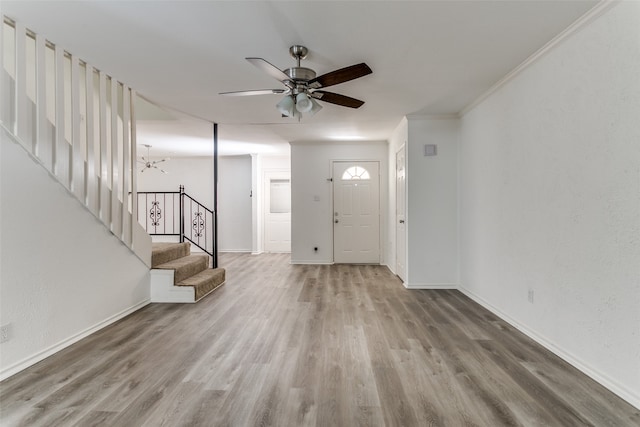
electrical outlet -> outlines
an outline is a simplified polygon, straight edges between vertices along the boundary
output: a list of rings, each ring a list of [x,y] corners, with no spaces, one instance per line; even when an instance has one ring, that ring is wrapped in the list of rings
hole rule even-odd
[[[9,341],[10,337],[9,332],[10,328],[10,324],[8,324],[0,326],[0,343],[3,343]]]
[[[534,291],[533,289],[529,289],[528,292],[528,302],[533,304],[534,302]]]

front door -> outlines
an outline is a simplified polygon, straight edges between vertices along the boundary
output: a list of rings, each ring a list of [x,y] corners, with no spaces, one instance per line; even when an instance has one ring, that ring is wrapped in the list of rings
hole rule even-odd
[[[379,162],[371,161],[363,162],[333,162],[334,236],[334,263],[375,264],[380,263],[379,196]]]

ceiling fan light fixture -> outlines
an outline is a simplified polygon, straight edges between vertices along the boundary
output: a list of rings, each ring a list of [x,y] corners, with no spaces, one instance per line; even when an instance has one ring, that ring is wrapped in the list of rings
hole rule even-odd
[[[306,113],[311,111],[313,109],[313,105],[311,99],[306,93],[302,92],[297,95],[296,96],[296,110],[302,113]]]
[[[294,101],[292,96],[288,95],[287,94],[276,106],[279,112],[283,115],[288,117],[292,117],[294,114]]]
[[[309,116],[312,116],[323,108],[315,99],[311,98],[310,99],[312,106],[312,107],[309,113]]]

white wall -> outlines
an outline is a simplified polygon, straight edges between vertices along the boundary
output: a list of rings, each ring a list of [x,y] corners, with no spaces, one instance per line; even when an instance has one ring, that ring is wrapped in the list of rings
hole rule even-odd
[[[229,156],[219,157],[218,164],[219,169],[218,176],[218,241],[219,251],[229,251],[252,252],[252,160],[250,155],[244,156]]]
[[[463,117],[460,160],[461,206],[462,289],[640,408],[640,29],[640,2],[622,2],[553,48]],[[533,304],[527,301],[529,289],[534,292]]]
[[[272,156],[260,155],[262,162],[261,166],[263,171],[285,171],[290,170],[291,162],[290,156]]]
[[[380,185],[381,236],[386,236],[388,192],[388,181],[384,172],[388,170],[387,154],[388,154],[387,142],[341,142],[331,143],[325,142],[311,143],[291,143],[292,220],[292,263],[333,263],[332,183],[327,180],[332,176],[331,165],[332,160],[367,160],[380,161],[380,170],[382,174]],[[385,239],[381,238],[381,254],[386,254]],[[318,247],[318,253],[314,252],[313,247]],[[385,263],[384,259],[380,262]]]
[[[137,187],[138,191],[178,191],[181,184],[185,186],[185,192],[210,209],[213,209],[213,156],[209,157],[172,158],[168,161],[158,165],[168,173],[166,175],[155,169],[148,169],[142,173],[138,172],[138,180]],[[141,154],[140,149],[138,149],[138,154]]]
[[[0,150],[0,325],[10,324],[10,341],[0,344],[0,378],[5,378],[148,303],[149,297],[149,269],[124,244],[115,237],[70,194],[2,131]]]
[[[406,180],[407,202],[406,219],[407,241],[407,279],[406,286],[412,288],[457,288],[459,283],[458,258],[458,155],[459,123],[458,119],[443,119],[423,117],[408,117],[408,143],[406,149]],[[424,144],[437,144],[437,156],[424,156]]]

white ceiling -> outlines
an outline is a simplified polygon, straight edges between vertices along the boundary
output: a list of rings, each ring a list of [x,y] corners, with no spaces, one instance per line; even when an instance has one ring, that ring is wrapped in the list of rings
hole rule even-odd
[[[541,1],[275,1],[3,1],[2,12],[129,85],[154,102],[218,123],[222,148],[230,153],[288,150],[288,141],[359,140],[386,140],[403,116],[410,114],[440,115],[456,114],[596,4],[597,0]],[[321,74],[364,61],[374,70],[372,75],[326,89],[366,101],[361,109],[351,109],[323,103],[323,109],[313,117],[301,119],[281,118],[275,107],[281,96],[223,97],[218,92],[253,89],[281,88],[280,83],[245,61],[244,57],[261,57],[283,69],[295,65],[287,50],[294,43],[309,47],[310,54],[303,64]],[[171,135],[171,122],[140,124],[143,132]],[[202,129],[188,123],[182,133],[188,139],[201,138]]]

